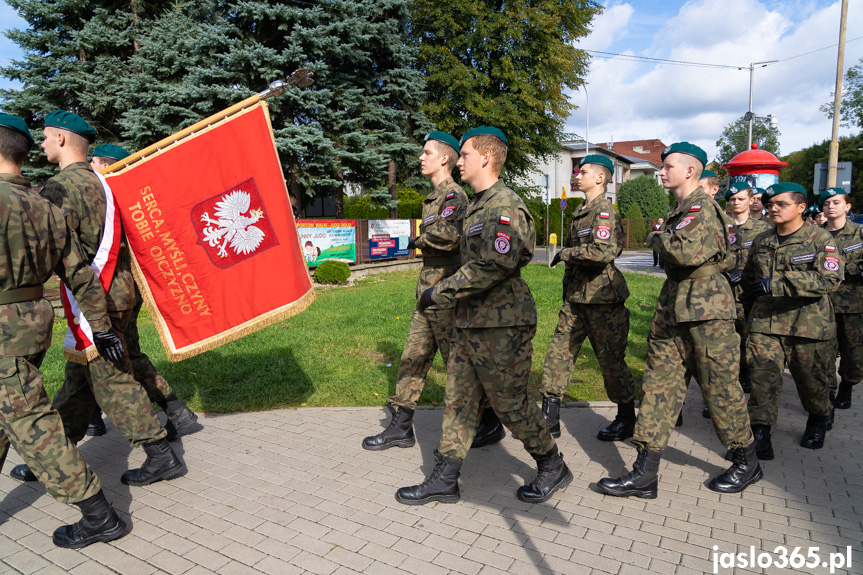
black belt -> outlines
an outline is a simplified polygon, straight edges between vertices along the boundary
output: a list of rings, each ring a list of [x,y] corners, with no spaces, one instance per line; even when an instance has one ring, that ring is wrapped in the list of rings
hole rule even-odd
[[[461,265],[462,259],[460,254],[455,255],[439,256],[423,256],[423,267],[440,267],[450,265]]]
[[[13,289],[0,292],[0,304],[6,304],[17,303],[41,299],[44,293],[43,286],[39,285],[40,286],[33,286]]]
[[[669,269],[666,265],[666,276],[670,279],[677,282],[685,280],[711,276],[722,272],[722,270],[718,264],[708,264],[696,268],[686,269]]]

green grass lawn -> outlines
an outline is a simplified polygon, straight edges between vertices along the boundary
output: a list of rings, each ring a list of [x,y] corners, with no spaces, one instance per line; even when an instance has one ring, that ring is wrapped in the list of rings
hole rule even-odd
[[[304,313],[219,348],[178,363],[168,363],[150,317],[143,311],[139,323],[142,347],[181,398],[196,412],[226,413],[306,406],[367,406],[384,405],[388,396],[394,394],[399,360],[404,346],[413,308],[416,271],[378,275],[358,280],[354,286],[318,290],[317,299]],[[539,387],[544,358],[555,328],[560,307],[563,266],[551,269],[541,265],[529,265],[521,272],[534,293],[539,313],[539,323],[534,345],[531,385],[534,390]],[[662,280],[648,275],[626,274],[631,295],[626,304],[632,313],[627,361],[638,383],[642,379],[646,349],[646,339]],[[607,400],[598,363],[588,341],[582,346],[567,394],[567,400]],[[66,323],[55,321],[54,343],[43,364],[48,391],[52,394],[62,384],[63,366],[61,345]],[[443,405],[446,368],[438,355],[430,371],[420,404]]]

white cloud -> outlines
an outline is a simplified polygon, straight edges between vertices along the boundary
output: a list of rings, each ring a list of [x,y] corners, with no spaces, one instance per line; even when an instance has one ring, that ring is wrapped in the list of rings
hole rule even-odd
[[[688,2],[638,45],[627,41],[626,33],[616,32],[617,43],[608,45],[605,50],[674,60],[744,66],[745,70],[672,66],[594,57],[587,79],[590,96],[590,140],[595,141],[659,138],[668,143],[687,139],[705,148],[712,157],[716,151],[715,143],[725,126],[747,112],[749,96],[749,62],[778,59],[778,63],[754,70],[754,110],[759,117],[774,113],[779,119],[781,153],[785,154],[830,137],[831,123],[818,108],[829,100],[835,79],[837,47],[797,58],[788,59],[838,42],[839,2],[820,6],[811,2],[754,2],[750,0],[697,0]],[[849,7],[847,41],[857,37],[863,29],[863,2],[851,2]],[[583,95],[576,93],[570,97],[581,108],[570,117],[567,130],[583,135],[587,109]],[[863,40],[846,42],[845,70],[858,63],[863,55]],[[636,4],[634,12],[627,15],[627,22],[637,22],[651,11]],[[584,42],[579,45],[587,49],[602,49]],[[617,30],[613,25],[603,22],[602,29]]]
[[[590,34],[577,44],[581,47],[588,47],[593,50],[604,50],[617,40],[626,35],[631,17],[635,10],[630,4],[617,4],[613,3],[606,6],[601,14],[593,20]]]

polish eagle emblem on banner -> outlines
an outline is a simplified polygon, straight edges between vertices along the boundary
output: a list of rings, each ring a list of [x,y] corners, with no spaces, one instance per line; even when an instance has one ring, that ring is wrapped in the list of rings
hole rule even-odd
[[[273,230],[267,219],[264,207],[253,178],[251,178],[223,193],[197,204],[192,210],[191,217],[198,235],[198,244],[203,246],[213,264],[224,269],[278,244]]]

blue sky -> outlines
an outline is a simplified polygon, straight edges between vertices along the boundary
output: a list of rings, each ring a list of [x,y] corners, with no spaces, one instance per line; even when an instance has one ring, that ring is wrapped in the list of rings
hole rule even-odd
[[[592,33],[578,44],[585,49],[657,58],[746,67],[753,62],[777,59],[781,62],[755,71],[754,109],[757,115],[775,114],[779,120],[781,153],[788,153],[831,137],[831,122],[817,108],[830,100],[835,81],[837,48],[833,47],[800,57],[793,57],[838,43],[839,0],[605,0],[605,12],[594,21]],[[629,61],[624,58],[594,55],[586,81],[590,102],[590,141],[597,142],[660,138],[666,143],[687,140],[702,146],[712,156],[715,152],[715,143],[724,128],[748,110],[749,72]],[[863,52],[863,28],[863,1],[851,0],[849,6],[844,70],[860,62]],[[567,121],[567,131],[584,136],[588,110],[584,93],[580,91],[570,93],[571,101],[579,107]],[[0,31],[26,26],[5,2],[0,1]],[[17,47],[4,36],[0,36],[0,66],[21,55]],[[0,79],[0,87],[15,86],[6,79]]]

